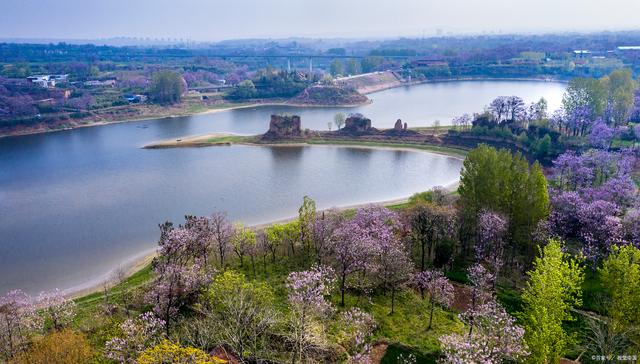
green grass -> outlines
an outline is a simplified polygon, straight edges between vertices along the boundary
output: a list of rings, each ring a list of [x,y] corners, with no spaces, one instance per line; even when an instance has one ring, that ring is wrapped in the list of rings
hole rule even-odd
[[[345,145],[377,147],[409,148],[434,152],[462,157],[464,157],[468,154],[466,150],[427,144],[400,143],[396,142],[374,142],[355,140],[331,140],[316,138],[307,141],[308,144],[331,145]]]
[[[385,295],[379,292],[374,295],[369,302],[368,298],[349,293],[345,294],[345,307],[340,306],[340,294],[336,290],[330,299],[336,309],[340,311],[356,307],[370,313],[378,325],[372,341],[383,341],[399,345],[406,350],[411,350],[416,356],[420,355],[428,361],[418,361],[430,364],[439,353],[439,337],[445,334],[464,331],[464,325],[458,320],[455,312],[449,311],[436,306],[431,330],[427,330],[429,318],[429,305],[427,300],[421,299],[418,293],[409,288],[396,295],[394,314],[390,314],[391,308],[391,298],[390,294]],[[273,264],[268,261],[265,272],[261,261],[256,261],[256,280],[267,282],[274,290],[276,297],[276,304],[281,307],[285,306],[287,299],[287,291],[285,285],[288,272],[305,269],[298,263],[280,260]],[[235,265],[234,269],[244,274],[249,279],[253,279],[253,272],[250,264],[246,264],[242,269]]]
[[[422,300],[416,292],[408,290],[398,295],[394,314],[390,314],[391,300],[390,296],[375,296],[370,307],[366,307],[376,320],[378,328],[374,335],[377,340],[387,340],[392,343],[400,343],[423,355],[439,355],[439,344],[438,337],[455,332],[463,332],[464,326],[457,318],[455,313],[436,307],[433,319],[432,328],[428,331],[429,311],[428,300]]]
[[[397,364],[399,355],[403,355],[406,359],[410,354],[415,356],[416,360],[416,364],[433,364],[437,363],[437,356],[431,354],[425,355],[411,348],[410,348],[396,344],[390,344],[387,349],[380,363],[381,364]]]
[[[252,136],[246,136],[231,135],[227,136],[214,137],[210,138],[204,142],[214,144],[233,143],[255,143],[256,138]]]
[[[80,297],[74,300],[77,306],[77,314],[74,322],[77,327],[94,327],[96,323],[94,321],[95,317],[101,312],[101,306],[104,301],[104,294],[101,290],[85,296]],[[153,276],[151,265],[149,264],[129,277],[119,284],[109,289],[109,298],[110,302],[119,302],[123,293],[132,291],[150,282]]]
[[[126,279],[121,283],[111,288],[109,292],[113,295],[116,295],[128,290],[136,288],[150,281],[152,277],[152,272],[151,265],[149,264]],[[94,305],[97,301],[101,301],[103,293],[101,292],[97,292],[81,297],[75,300],[75,303],[80,307],[88,307]]]

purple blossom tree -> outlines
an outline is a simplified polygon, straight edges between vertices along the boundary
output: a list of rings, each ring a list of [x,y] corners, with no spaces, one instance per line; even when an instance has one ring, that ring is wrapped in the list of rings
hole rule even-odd
[[[625,240],[631,242],[635,246],[640,248],[640,211],[637,206],[628,210],[622,220],[623,229],[625,236]]]
[[[432,326],[432,322],[435,305],[436,303],[443,306],[448,307],[452,304],[455,293],[453,286],[441,271],[425,271],[416,273],[415,280],[416,284],[420,290],[423,298],[424,298],[424,292],[427,292],[431,304],[428,328],[429,331]]]
[[[589,135],[589,142],[593,147],[601,149],[605,149],[609,148],[614,137],[615,133],[614,129],[610,127],[600,119],[591,127],[591,131]]]
[[[78,110],[88,110],[91,106],[95,105],[96,101],[92,95],[88,93],[84,93],[82,96],[73,98],[67,99],[65,105],[70,108]]]
[[[323,315],[331,310],[331,304],[324,298],[330,294],[335,275],[333,268],[315,265],[310,270],[290,273],[287,279],[287,287],[289,291],[288,299],[290,304],[297,310],[307,315],[312,314],[319,315]]]

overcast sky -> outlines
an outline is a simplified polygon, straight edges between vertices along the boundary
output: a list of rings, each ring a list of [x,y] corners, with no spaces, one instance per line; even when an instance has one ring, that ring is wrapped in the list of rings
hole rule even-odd
[[[123,36],[129,37],[178,38],[202,41],[242,38],[278,38],[294,36],[317,37],[385,37],[433,35],[438,28],[447,33],[517,32],[540,33],[554,31],[587,31],[639,29],[640,0],[371,0],[101,0],[0,0],[0,38],[42,38],[93,39]]]

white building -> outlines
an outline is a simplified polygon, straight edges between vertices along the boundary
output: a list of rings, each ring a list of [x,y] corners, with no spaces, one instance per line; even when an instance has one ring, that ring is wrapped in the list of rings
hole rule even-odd
[[[59,74],[57,75],[37,75],[26,77],[30,82],[44,88],[52,88],[56,86],[56,83],[62,83],[68,80],[68,74]]]

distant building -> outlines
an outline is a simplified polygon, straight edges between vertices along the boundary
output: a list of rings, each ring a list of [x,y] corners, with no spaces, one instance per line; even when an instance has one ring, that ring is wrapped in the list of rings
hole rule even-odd
[[[617,47],[618,52],[619,51],[640,51],[640,46],[621,46]]]
[[[44,88],[52,88],[56,86],[56,83],[62,83],[67,82],[68,78],[68,74],[56,74],[54,75],[36,75],[27,77],[27,80],[34,84]]]
[[[93,80],[85,81],[83,84],[88,87],[115,87],[116,85],[116,80],[114,79],[110,79],[108,80]]]
[[[139,94],[135,94],[137,95],[124,95],[123,98],[130,103],[143,103],[147,100],[147,96]]]
[[[413,60],[410,65],[414,68],[425,67],[441,67],[448,66],[448,64],[444,59],[438,58],[422,58],[424,59],[419,59]]]
[[[575,50],[573,51],[575,59],[576,58],[585,58],[591,56],[592,52],[589,50]]]

